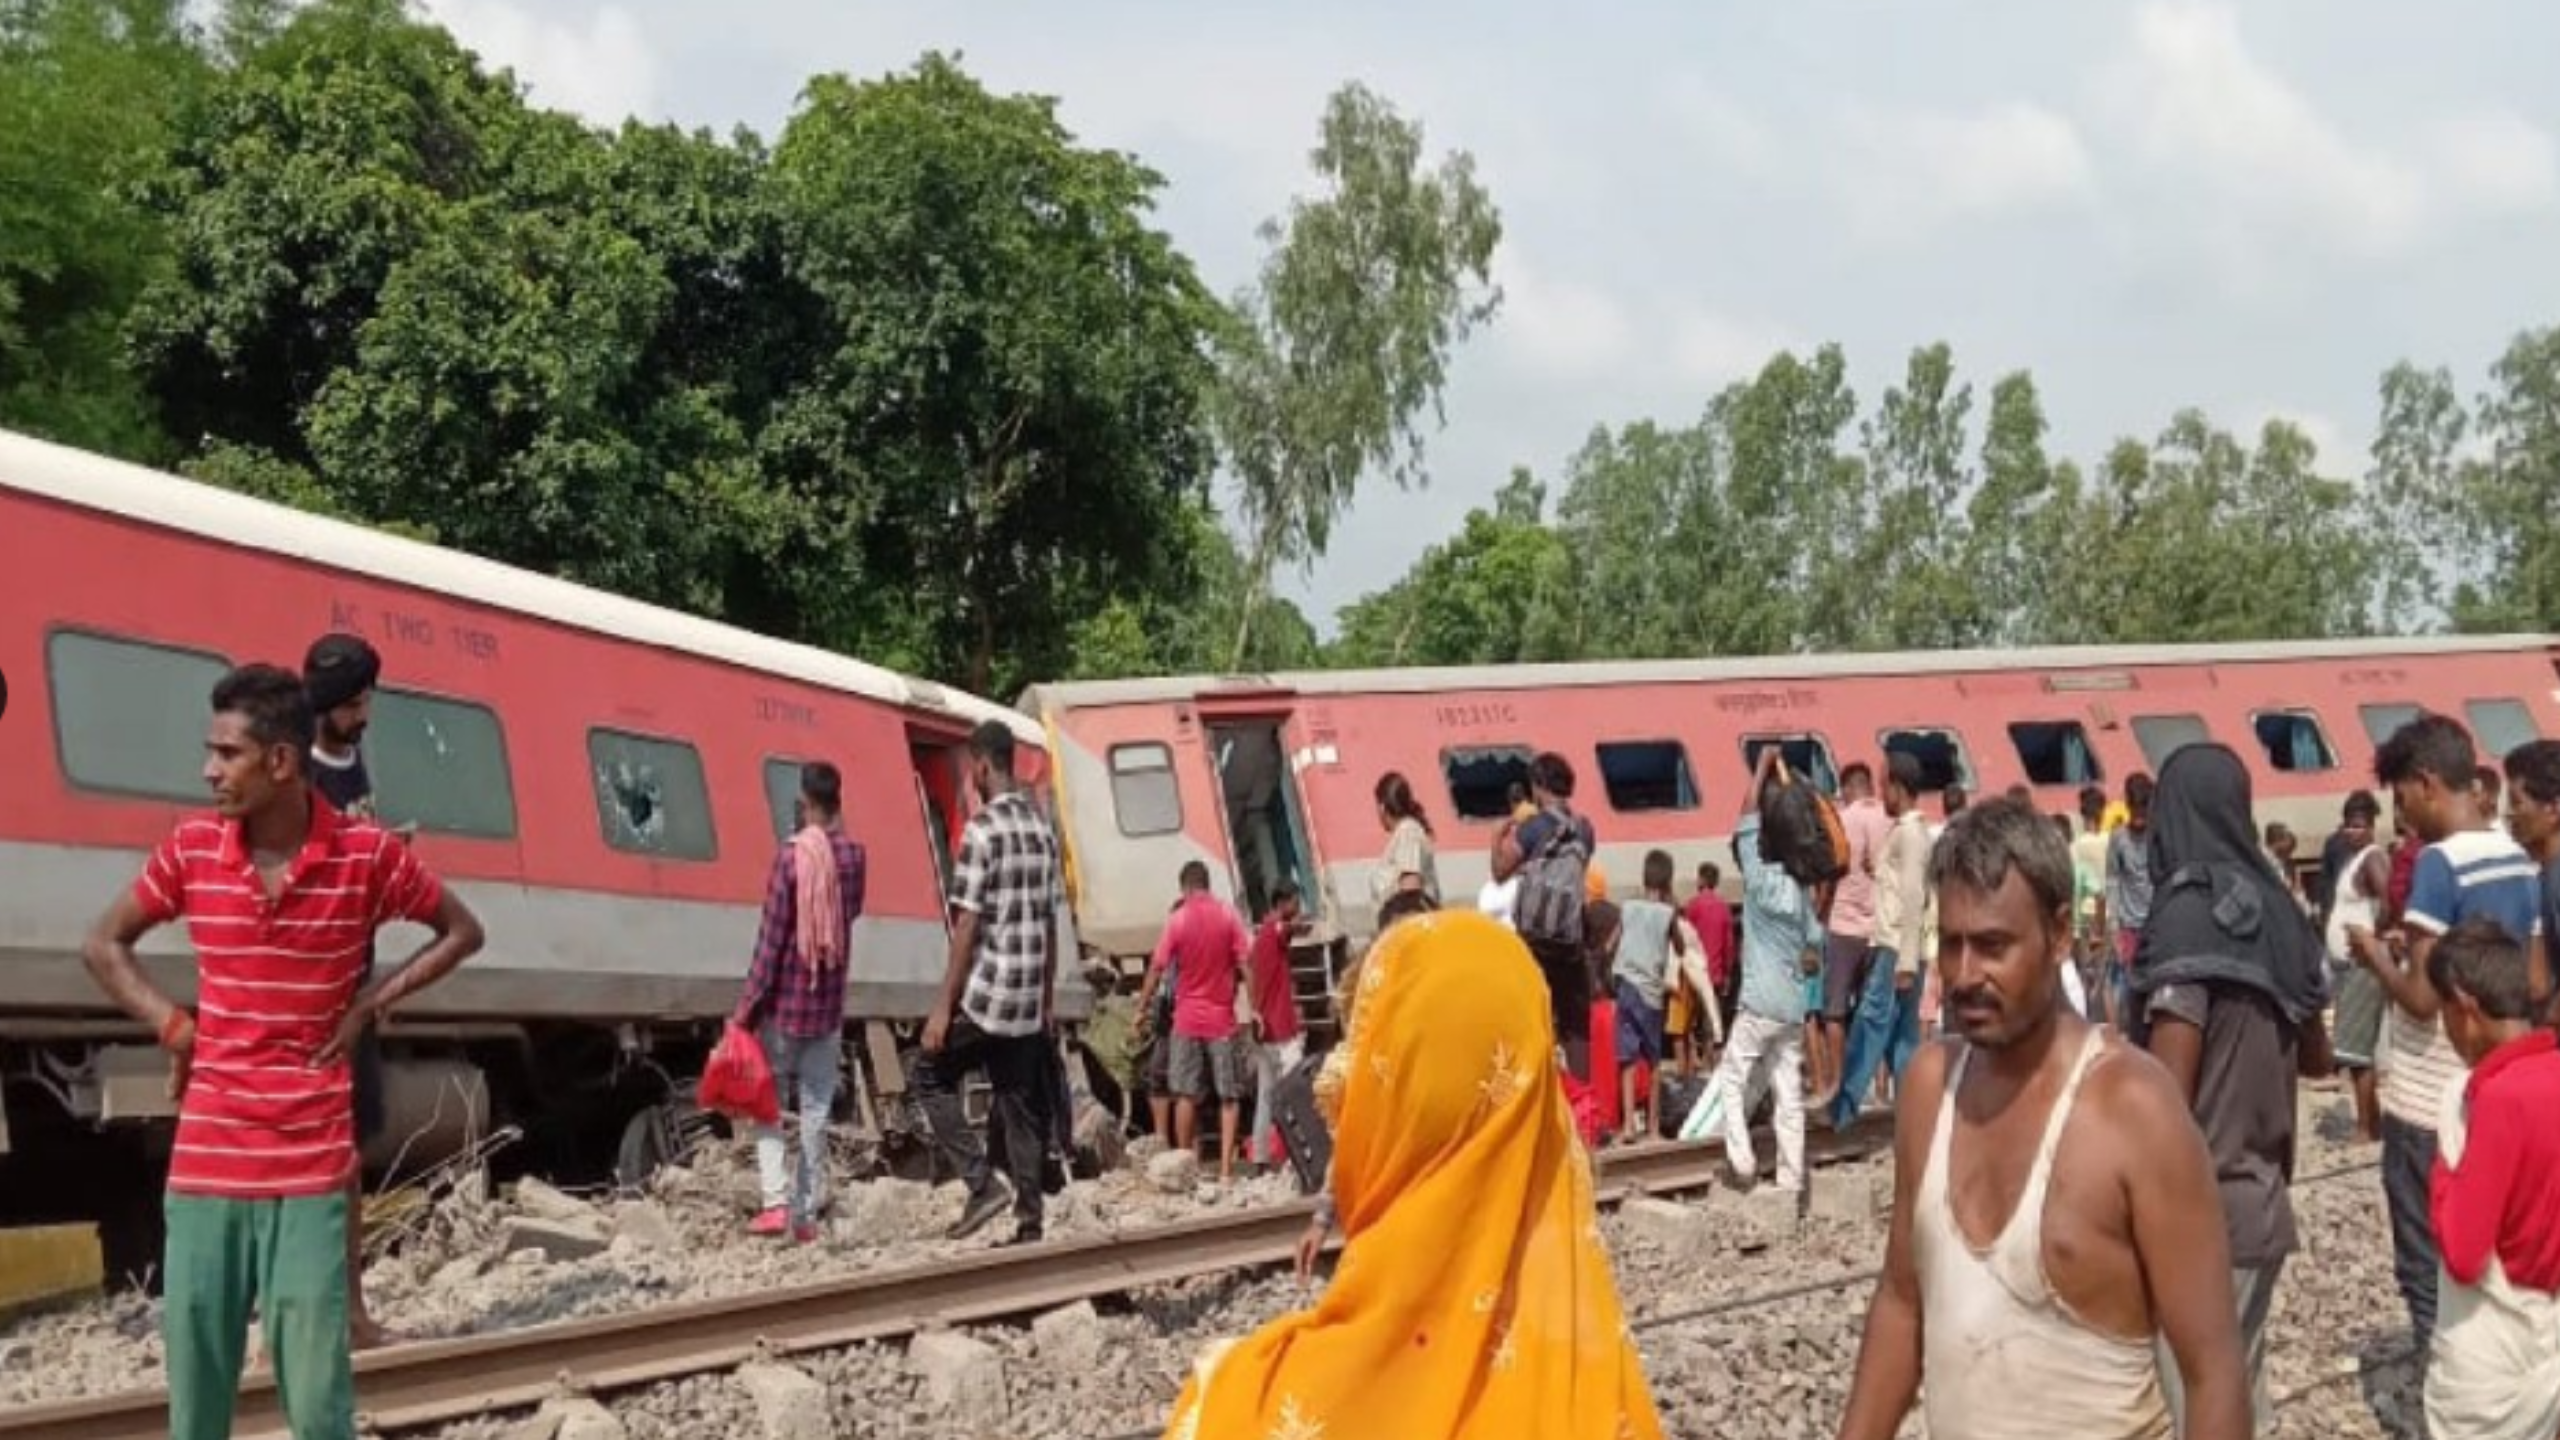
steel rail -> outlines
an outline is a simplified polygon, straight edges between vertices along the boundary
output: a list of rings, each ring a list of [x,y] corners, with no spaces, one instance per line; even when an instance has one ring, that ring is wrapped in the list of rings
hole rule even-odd
[[[1018,1249],[991,1250],[763,1292],[684,1302],[638,1311],[397,1346],[356,1357],[360,1416],[374,1433],[404,1431],[535,1405],[564,1388],[599,1394],[736,1366],[762,1354],[788,1354],[900,1337],[925,1329],[1012,1318],[1080,1300],[1290,1260],[1313,1211],[1313,1201],[1301,1200],[1240,1212],[1199,1217],[1127,1232],[1067,1238]],[[0,1410],[0,1440],[141,1440],[165,1435],[167,1392],[150,1389]],[[1603,1202],[1713,1185],[1721,1172],[1722,1146],[1709,1142],[1650,1142],[1601,1152],[1596,1173]],[[233,1434],[241,1440],[286,1434],[272,1369],[244,1377]],[[1890,1143],[1890,1117],[1872,1116],[1846,1131],[1809,1136],[1809,1163],[1857,1158]]]

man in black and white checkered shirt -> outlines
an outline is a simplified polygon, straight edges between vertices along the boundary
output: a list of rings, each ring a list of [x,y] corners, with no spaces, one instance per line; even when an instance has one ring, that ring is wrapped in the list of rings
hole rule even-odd
[[[925,1028],[923,1052],[911,1078],[938,1147],[968,1185],[969,1199],[949,1238],[964,1238],[990,1223],[1007,1205],[1007,1187],[993,1176],[984,1139],[968,1125],[961,1103],[960,1082],[971,1071],[984,1071],[993,1095],[988,1126],[1001,1126],[1017,1228],[1006,1244],[1031,1243],[1041,1238],[1045,1106],[1043,1081],[1058,965],[1058,922],[1064,901],[1058,842],[1048,823],[1014,778],[1014,736],[1002,722],[989,720],[973,731],[969,748],[972,780],[985,803],[965,826],[952,880],[950,949],[942,989]]]

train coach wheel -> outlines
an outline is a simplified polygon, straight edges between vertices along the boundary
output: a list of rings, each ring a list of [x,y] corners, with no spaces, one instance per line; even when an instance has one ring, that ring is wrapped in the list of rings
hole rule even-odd
[[[633,1112],[623,1128],[615,1159],[614,1176],[617,1189],[628,1194],[643,1191],[662,1166],[684,1163],[702,1141],[717,1137],[722,1126],[717,1117],[686,1102],[672,1100],[644,1106]]]

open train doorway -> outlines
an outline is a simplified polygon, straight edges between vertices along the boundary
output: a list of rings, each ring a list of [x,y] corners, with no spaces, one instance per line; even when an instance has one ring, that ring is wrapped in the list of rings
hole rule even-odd
[[[1209,722],[1206,733],[1235,864],[1239,902],[1256,922],[1269,910],[1272,895],[1283,880],[1294,883],[1310,913],[1321,913],[1321,890],[1316,886],[1303,801],[1293,769],[1289,766],[1280,716]]]
[[[966,818],[968,801],[964,742],[930,733],[910,730],[910,757],[916,791],[931,849],[940,895],[949,896],[958,834]]]

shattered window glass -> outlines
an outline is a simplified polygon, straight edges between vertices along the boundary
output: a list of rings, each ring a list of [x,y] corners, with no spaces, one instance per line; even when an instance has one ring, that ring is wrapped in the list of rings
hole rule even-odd
[[[710,860],[718,852],[699,752],[686,743],[597,728],[589,732],[589,755],[603,837],[610,847],[628,852],[675,859]]]

